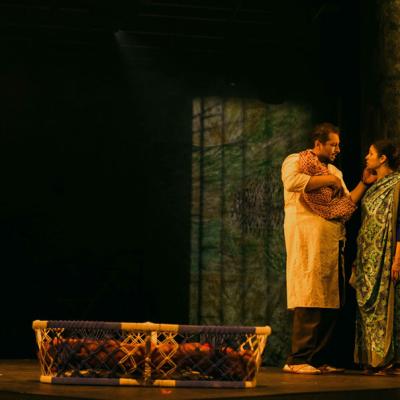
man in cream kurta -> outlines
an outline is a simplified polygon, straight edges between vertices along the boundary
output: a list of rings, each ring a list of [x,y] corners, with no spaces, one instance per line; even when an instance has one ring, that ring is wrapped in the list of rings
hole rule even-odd
[[[339,242],[345,240],[345,228],[342,223],[334,220],[327,220],[314,213],[300,201],[301,192],[304,192],[311,176],[298,172],[298,154],[292,154],[285,159],[282,168],[282,179],[284,186],[285,219],[284,228],[287,258],[286,264],[287,284],[287,305],[290,310],[299,307],[310,307],[338,309],[340,306],[338,276]],[[332,164],[328,164],[328,169],[330,173],[340,179],[344,192],[350,195],[343,180],[341,171]]]
[[[368,178],[365,171],[363,180],[350,193],[344,183],[341,171],[332,164],[340,150],[339,129],[332,124],[323,123],[316,126],[311,135],[313,146],[312,151],[328,169],[329,175],[311,176],[299,172],[298,164],[299,154],[291,154],[284,161],[282,167],[282,179],[284,187],[285,220],[284,227],[287,261],[287,307],[293,310],[292,352],[289,356],[283,370],[288,373],[317,374],[331,372],[342,372],[343,369],[333,367],[330,362],[327,350],[330,344],[341,302],[339,287],[342,267],[340,262],[345,238],[345,225],[337,219],[326,219],[314,213],[301,200],[302,193],[325,187],[331,187],[342,191],[345,196],[349,196],[354,204],[358,202],[367,188]]]

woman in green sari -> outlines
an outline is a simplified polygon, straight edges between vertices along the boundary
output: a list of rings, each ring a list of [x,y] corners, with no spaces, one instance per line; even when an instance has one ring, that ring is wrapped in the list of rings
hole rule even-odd
[[[395,144],[387,140],[380,140],[370,146],[368,155],[366,157],[367,168],[376,172],[377,181],[369,187],[362,200],[362,223],[357,240],[357,256],[354,267],[353,284],[356,291],[356,297],[358,305],[356,323],[355,361],[363,367],[366,373],[377,375],[400,374],[400,338],[399,334],[400,322],[400,286],[395,286],[399,279],[400,269],[400,241],[398,217],[400,181],[400,174],[397,170],[399,162],[399,152]]]

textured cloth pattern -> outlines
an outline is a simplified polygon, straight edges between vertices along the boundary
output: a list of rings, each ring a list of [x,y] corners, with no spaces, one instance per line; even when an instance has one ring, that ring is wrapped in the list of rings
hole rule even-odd
[[[394,172],[381,179],[369,188],[362,201],[362,223],[357,240],[357,256],[355,264],[355,277],[354,281],[358,306],[356,322],[356,334],[355,361],[365,366],[378,367],[383,367],[400,361],[400,347],[399,326],[400,312],[399,308],[400,300],[399,285],[394,285],[391,279],[391,271],[396,243],[396,228],[400,177],[400,173]]]
[[[349,195],[345,195],[331,187],[327,186],[321,188],[302,193],[301,200],[316,214],[328,220],[337,219],[343,222],[347,221],[351,216],[356,209],[356,206],[351,199]],[[320,162],[317,156],[310,150],[306,150],[299,153],[299,172],[312,176],[321,176],[330,174],[327,166]]]

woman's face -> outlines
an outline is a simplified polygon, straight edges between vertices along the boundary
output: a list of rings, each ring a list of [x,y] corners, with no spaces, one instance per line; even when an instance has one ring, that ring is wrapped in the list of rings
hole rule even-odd
[[[376,169],[380,167],[383,164],[382,159],[383,156],[379,156],[377,149],[372,145],[369,147],[369,151],[365,158],[366,162],[366,167],[370,169]]]

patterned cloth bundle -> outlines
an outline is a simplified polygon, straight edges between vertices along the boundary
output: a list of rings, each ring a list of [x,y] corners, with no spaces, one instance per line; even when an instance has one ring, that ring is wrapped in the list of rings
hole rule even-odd
[[[351,217],[352,213],[356,210],[356,206],[351,199],[349,195],[344,194],[343,191],[339,191],[334,188],[329,186],[325,186],[311,191],[302,193],[301,201],[316,214],[328,220],[338,220],[341,222],[345,222]],[[330,175],[329,169],[326,165],[319,161],[318,157],[310,150],[306,150],[299,153],[299,172],[312,176],[317,176]]]

